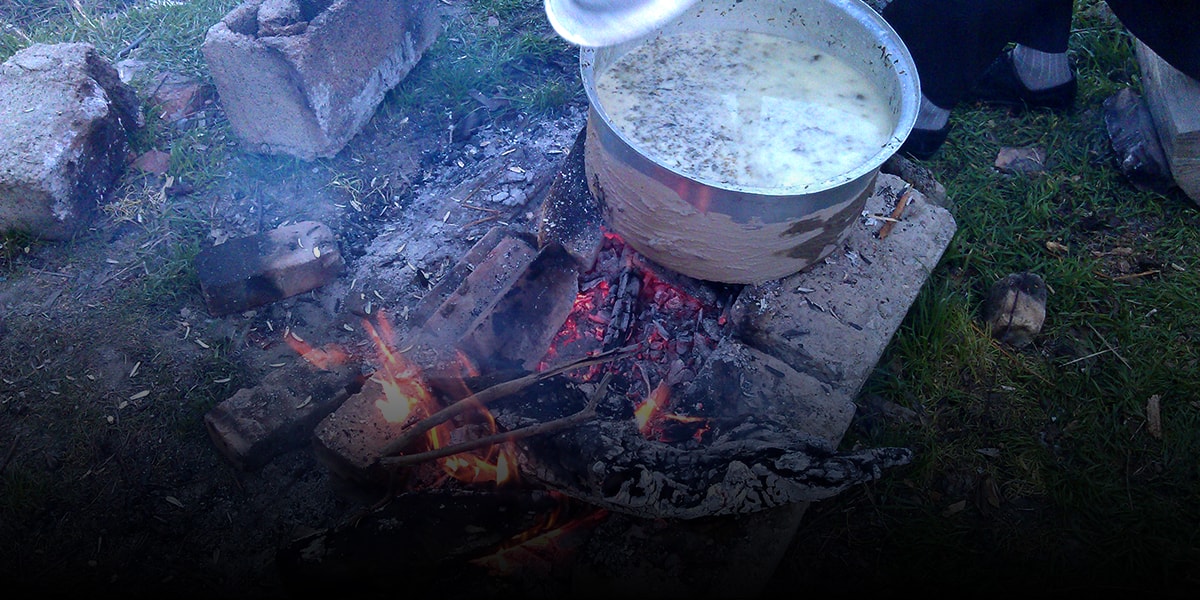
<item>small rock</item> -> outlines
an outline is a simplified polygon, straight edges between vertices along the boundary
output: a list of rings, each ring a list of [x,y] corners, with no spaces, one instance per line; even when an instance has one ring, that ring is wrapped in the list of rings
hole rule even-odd
[[[1017,347],[1027,346],[1040,331],[1046,316],[1047,287],[1041,277],[1028,271],[1009,275],[993,284],[986,303],[986,318],[994,338]]]
[[[139,155],[131,164],[132,167],[145,172],[161,175],[166,173],[169,167],[170,157],[169,153],[159,150],[152,150]]]
[[[1136,188],[1163,193],[1173,187],[1175,183],[1148,106],[1141,96],[1127,88],[1104,100],[1104,122],[1121,172]]]
[[[1034,147],[1019,148],[1005,147],[1000,150],[994,164],[997,169],[1008,174],[1031,174],[1043,172],[1045,168],[1045,152],[1042,148]]]

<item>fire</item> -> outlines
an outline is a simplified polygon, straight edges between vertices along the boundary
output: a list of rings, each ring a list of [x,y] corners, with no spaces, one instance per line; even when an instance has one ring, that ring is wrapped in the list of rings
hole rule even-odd
[[[287,332],[284,337],[286,343],[307,362],[319,369],[327,371],[348,362],[350,357],[349,353],[335,344],[328,344],[321,348],[316,348],[291,332]]]
[[[395,338],[391,324],[383,310],[378,312],[378,324],[363,320],[363,326],[376,350],[380,366],[371,377],[383,389],[384,397],[374,402],[381,418],[390,423],[408,426],[442,408],[427,384],[418,366],[390,346],[388,341]],[[517,478],[515,449],[510,442],[492,446],[481,453],[463,452],[439,459],[438,464],[443,474],[465,483],[513,483]],[[497,426],[491,413],[480,404],[476,409],[481,424],[471,423],[469,437],[466,428],[458,428],[447,422],[430,429],[425,435],[426,450],[436,450],[475,436],[480,437],[496,433]],[[328,370],[350,361],[350,353],[333,343],[318,349],[290,331],[284,334],[285,341],[296,353],[316,368]]]
[[[700,417],[679,415],[665,412],[670,398],[670,389],[665,381],[660,381],[648,397],[635,408],[634,417],[640,433],[647,439],[657,439],[661,441],[669,441],[670,436],[666,434],[665,427],[672,424],[686,424],[697,426],[693,435],[698,441],[708,429],[706,418]]]
[[[572,534],[599,524],[608,516],[608,510],[597,508],[577,517],[568,517],[570,499],[556,493],[559,498],[559,506],[540,523],[509,540],[493,554],[472,560],[471,563],[485,568],[493,575],[510,575],[523,568],[544,564],[556,564],[573,551],[578,542]]]
[[[636,407],[634,415],[638,428],[644,437],[650,437],[653,423],[661,418],[661,414],[669,399],[670,388],[664,382],[660,382],[646,399]]]

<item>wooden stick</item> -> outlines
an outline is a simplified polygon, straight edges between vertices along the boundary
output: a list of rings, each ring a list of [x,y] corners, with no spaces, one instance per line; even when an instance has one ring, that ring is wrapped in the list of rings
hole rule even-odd
[[[882,239],[886,238],[899,220],[908,202],[912,188],[911,184],[907,184],[904,190],[897,200],[897,204],[890,217],[881,228],[879,232],[878,238]]]
[[[594,419],[596,415],[596,407],[600,399],[605,395],[612,373],[606,373],[595,393],[590,397],[587,405],[578,412],[568,416],[537,424],[483,437],[467,442],[448,446],[430,451],[407,455],[384,457],[379,461],[384,468],[399,468],[464,452],[572,427]]]
[[[531,374],[495,385],[463,398],[447,406],[443,409],[419,421],[386,446],[381,452],[381,456],[391,456],[399,453],[409,446],[416,438],[438,425],[476,406],[483,406],[497,399],[514,394],[536,383],[565,372],[614,360],[631,352],[633,348],[625,347],[602,353],[541,372]]]
[[[1162,270],[1154,269],[1137,273],[1127,274],[1119,276],[1109,276],[1104,274],[1100,274],[1101,276],[1114,281],[1122,281],[1158,274]]]

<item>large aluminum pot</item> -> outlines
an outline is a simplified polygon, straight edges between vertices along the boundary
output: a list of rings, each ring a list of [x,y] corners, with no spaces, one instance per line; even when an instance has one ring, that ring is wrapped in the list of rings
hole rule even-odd
[[[641,254],[662,265],[697,279],[728,283],[760,283],[796,273],[829,255],[847,235],[849,227],[860,215],[882,164],[898,150],[915,123],[920,96],[918,77],[909,52],[893,29],[872,9],[859,0],[700,0],[682,15],[642,38],[603,48],[580,48],[581,74],[590,105],[585,146],[585,169],[589,188],[600,204],[607,224]],[[688,177],[643,154],[629,136],[615,129],[596,92],[596,77],[617,59],[652,36],[709,29],[735,29],[783,36],[823,48],[861,70],[885,94],[893,128],[890,137],[870,159],[834,178],[791,189],[767,189],[715,185]]]

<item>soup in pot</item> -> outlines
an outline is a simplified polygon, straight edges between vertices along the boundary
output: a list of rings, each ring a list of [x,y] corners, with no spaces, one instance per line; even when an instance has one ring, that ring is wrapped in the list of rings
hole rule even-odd
[[[765,34],[729,30],[689,32],[656,37],[627,53],[596,78],[595,89],[612,125],[644,154],[682,174],[706,183],[727,186],[778,189],[796,189],[834,179],[865,163],[888,141],[894,122],[884,96],[870,80],[843,59],[803,42]]]

